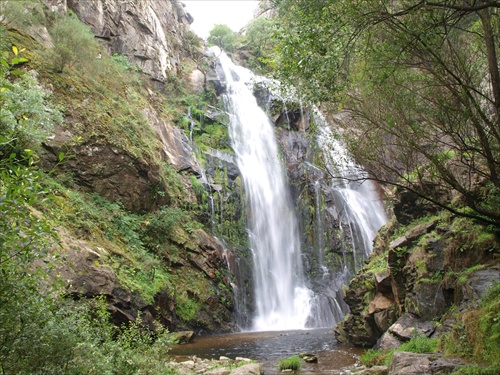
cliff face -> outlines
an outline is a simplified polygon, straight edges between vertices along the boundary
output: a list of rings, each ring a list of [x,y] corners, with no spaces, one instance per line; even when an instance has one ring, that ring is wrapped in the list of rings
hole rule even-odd
[[[164,108],[169,97],[189,88],[179,64],[190,59],[185,47],[185,38],[192,20],[177,0],[148,1],[93,0],[89,1],[43,0],[47,14],[54,12],[63,15],[71,11],[91,29],[99,43],[111,54],[125,55],[130,65],[138,67],[139,77],[131,68],[124,78],[101,76],[90,70],[68,67],[63,74],[52,71],[44,54],[33,54],[30,59],[41,61],[37,68],[41,84],[51,92],[51,99],[61,106],[65,123],[57,127],[40,152],[40,166],[58,176],[56,180],[63,185],[56,194],[56,204],[47,215],[63,210],[54,225],[61,243],[65,261],[57,266],[66,283],[67,294],[76,298],[104,295],[115,322],[120,323],[140,318],[153,329],[156,320],[173,330],[188,329],[209,332],[233,330],[233,299],[227,264],[233,256],[227,247],[206,232],[196,216],[197,203],[192,181],[202,173],[186,135],[172,122],[175,115]],[[29,35],[12,30],[12,44],[26,47],[29,52],[51,48],[50,27],[41,23],[36,29],[46,31]],[[181,88],[174,94],[170,92],[169,80],[175,80]],[[95,61],[113,65],[104,56],[95,56]],[[89,214],[95,202],[99,202],[100,213]],[[58,161],[62,152],[69,156],[62,164]],[[107,221],[100,222],[99,215],[110,215]],[[82,201],[77,204],[72,196],[81,197]],[[41,42],[43,46],[32,40],[30,35]],[[73,209],[76,213],[73,219],[69,219]]]
[[[105,0],[80,1],[76,0],[68,0],[67,5],[78,17],[82,21],[90,26],[96,37],[100,39],[111,54],[117,53],[127,56],[129,61],[155,80],[162,81],[166,79],[169,72],[176,73],[181,61],[183,53],[180,47],[192,21],[178,0],[165,0],[157,1],[153,0],[133,1]]]

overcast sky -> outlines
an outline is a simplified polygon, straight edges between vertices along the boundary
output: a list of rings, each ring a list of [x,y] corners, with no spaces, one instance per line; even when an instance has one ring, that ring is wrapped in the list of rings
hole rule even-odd
[[[258,5],[259,1],[249,0],[220,0],[216,1],[208,0],[181,0],[186,6],[186,11],[192,15],[194,19],[191,29],[201,37],[206,39],[215,24],[225,24],[235,31],[239,31],[244,26],[253,18],[254,12]]]

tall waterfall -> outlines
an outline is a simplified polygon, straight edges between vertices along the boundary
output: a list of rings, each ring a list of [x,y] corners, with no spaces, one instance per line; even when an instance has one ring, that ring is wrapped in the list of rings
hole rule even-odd
[[[372,241],[377,231],[386,221],[384,210],[372,183],[366,180],[366,174],[351,158],[342,143],[336,140],[329,125],[319,113],[314,117],[317,125],[316,141],[325,155],[327,172],[333,179],[325,178],[324,172],[308,162],[304,163],[305,168],[317,169],[318,178],[314,183],[316,244],[312,244],[315,262],[311,262],[310,254],[302,254],[298,225],[291,200],[284,164],[280,159],[273,126],[265,112],[259,106],[253,94],[254,82],[262,82],[263,78],[254,76],[252,72],[236,65],[222,52],[214,47],[212,51],[218,58],[217,74],[225,89],[223,97],[225,109],[229,116],[229,132],[238,167],[241,173],[247,198],[248,233],[252,255],[255,310],[251,328],[256,331],[297,329],[335,326],[349,310],[343,299],[342,289],[372,251]],[[325,253],[335,251],[325,247],[328,231],[323,222],[322,200],[325,195],[334,200],[336,213],[345,244],[340,267],[327,268]],[[303,268],[303,262],[311,276],[306,280]]]
[[[287,178],[279,156],[273,127],[267,116],[259,106],[249,87],[253,74],[248,70],[233,64],[226,54],[220,52],[219,61],[222,68],[227,89],[223,102],[230,117],[230,135],[238,166],[241,172],[249,202],[249,234],[254,266],[256,313],[253,323],[253,329],[258,331],[271,330],[298,329],[304,328],[310,312],[310,301],[313,293],[306,287],[301,258],[300,239],[289,191]]]

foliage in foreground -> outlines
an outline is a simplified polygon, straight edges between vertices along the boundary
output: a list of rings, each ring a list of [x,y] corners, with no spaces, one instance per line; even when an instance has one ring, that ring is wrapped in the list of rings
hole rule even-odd
[[[500,281],[492,286],[488,292],[482,299],[478,309],[469,311],[456,315],[457,324],[449,335],[443,338],[441,344],[446,354],[451,355],[458,356],[476,363],[494,368],[500,368],[500,358],[497,353],[500,353]]]
[[[285,358],[280,360],[278,364],[278,369],[282,371],[285,370],[292,370],[294,371],[299,370],[302,362],[299,356],[290,356],[292,357]]]

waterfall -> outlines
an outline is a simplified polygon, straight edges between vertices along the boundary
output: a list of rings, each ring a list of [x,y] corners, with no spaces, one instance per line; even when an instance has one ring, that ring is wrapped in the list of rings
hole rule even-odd
[[[255,298],[255,315],[252,329],[260,331],[304,328],[310,312],[310,301],[313,293],[305,286],[305,279],[302,267],[300,243],[296,219],[290,197],[286,175],[279,156],[273,127],[267,116],[259,106],[250,88],[253,75],[250,71],[236,65],[223,53],[217,52],[224,77],[219,77],[224,80],[228,89],[224,97],[224,104],[230,117],[229,127],[232,144],[243,180],[249,203],[248,228],[254,266]]]
[[[318,114],[315,118],[318,125],[317,140],[326,157],[326,166],[332,178],[331,189],[335,199],[335,205],[339,210],[342,223],[348,227],[352,240],[352,249],[354,257],[355,271],[361,268],[363,261],[372,253],[372,242],[377,232],[387,221],[383,206],[372,182],[368,180],[366,172],[358,165],[354,161],[348,153],[346,147],[334,137],[330,128],[324,119]]]

